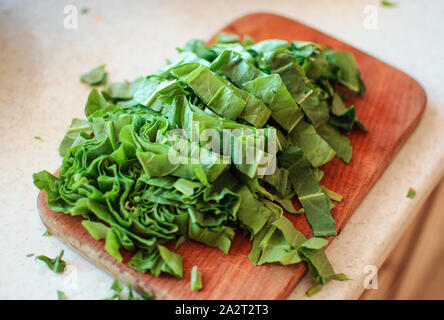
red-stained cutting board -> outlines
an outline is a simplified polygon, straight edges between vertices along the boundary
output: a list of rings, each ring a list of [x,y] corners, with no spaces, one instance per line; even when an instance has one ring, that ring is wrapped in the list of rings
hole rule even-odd
[[[424,110],[426,102],[425,92],[416,81],[404,73],[342,42],[316,30],[292,20],[272,14],[258,13],[241,17],[226,27],[222,31],[243,35],[248,34],[258,41],[272,38],[311,41],[326,45],[338,50],[350,51],[354,54],[367,89],[364,97],[354,97],[346,101],[349,105],[354,104],[357,108],[358,117],[369,129],[368,134],[355,129],[350,137],[354,152],[352,160],[348,166],[336,158],[323,167],[325,174],[323,185],[343,195],[345,199],[336,205],[332,212],[337,223],[336,227],[338,231],[342,228],[405,141],[417,125]],[[228,255],[224,255],[221,251],[198,243],[188,241],[178,248],[177,252],[183,256],[184,280],[178,280],[169,276],[156,277],[133,270],[127,264],[132,254],[124,252],[124,262],[120,263],[112,258],[104,249],[104,243],[93,239],[81,225],[82,217],[74,217],[51,211],[46,204],[46,193],[40,192],[38,199],[38,206],[42,220],[50,232],[94,263],[121,281],[130,282],[142,292],[154,293],[158,299],[283,299],[289,294],[303,275],[306,268],[302,263],[290,266],[272,264],[254,267],[247,257],[251,246],[249,239],[239,234],[235,236]],[[194,293],[190,288],[190,272],[193,265],[197,265],[203,276],[203,290]],[[312,233],[304,215],[288,215],[297,228],[309,237]]]

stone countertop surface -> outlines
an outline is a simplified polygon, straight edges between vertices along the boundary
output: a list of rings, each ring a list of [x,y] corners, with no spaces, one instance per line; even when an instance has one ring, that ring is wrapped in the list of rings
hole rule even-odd
[[[56,290],[63,290],[70,299],[101,299],[110,295],[111,277],[62,243],[56,237],[42,237],[45,229],[39,218],[36,205],[38,191],[32,184],[32,173],[45,169],[54,171],[62,162],[57,152],[58,145],[73,117],[83,117],[83,106],[91,88],[79,82],[80,75],[98,65],[106,63],[110,81],[130,80],[155,71],[167,57],[175,57],[175,47],[181,47],[191,38],[207,39],[231,21],[245,14],[256,12],[270,12],[284,15],[316,28],[356,47],[406,72],[420,82],[426,91],[428,99],[427,109],[418,127],[327,251],[335,270],[345,273],[354,281],[341,282],[333,281],[311,299],[357,299],[364,290],[363,282],[372,266],[379,267],[401,237],[406,226],[418,212],[419,207],[440,179],[444,170],[444,98],[442,82],[444,74],[443,54],[444,50],[443,1],[398,1],[398,7],[385,8],[376,0],[348,1],[310,0],[269,2],[265,0],[243,1],[232,0],[218,1],[105,1],[40,1],[19,1],[5,0],[0,3],[0,212],[0,299],[57,299]],[[55,257],[61,249],[65,250],[65,259],[70,267],[63,275],[54,274],[44,265],[26,257],[30,252]],[[78,30],[64,28],[65,6],[72,4],[78,9]],[[312,285],[307,275],[290,295],[289,299],[305,299],[305,291]],[[417,190],[417,197],[413,200],[405,197],[410,186]],[[89,13],[81,13],[83,8],[89,8]]]

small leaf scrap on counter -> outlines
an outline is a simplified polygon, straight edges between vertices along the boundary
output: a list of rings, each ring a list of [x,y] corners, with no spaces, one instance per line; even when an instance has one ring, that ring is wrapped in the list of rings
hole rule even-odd
[[[407,198],[414,199],[416,196],[416,190],[412,188],[409,188],[408,192],[406,196]]]
[[[122,292],[124,288],[122,284],[117,280],[115,279],[112,284],[110,288],[113,292],[113,293],[110,297],[103,299],[106,300],[122,300],[125,298],[122,296]]]
[[[346,275],[342,273],[337,273],[339,274],[335,274],[334,279],[334,280],[341,281],[346,281],[353,280],[351,279]]]
[[[84,74],[83,74],[80,79],[82,82],[92,86],[101,85],[106,83],[107,79],[107,73],[105,70],[105,65],[101,65]]]
[[[60,254],[56,257],[57,258],[52,259],[46,256],[42,255],[35,257],[35,260],[39,260],[44,262],[48,267],[51,270],[56,273],[63,273],[65,269],[66,265],[66,262],[62,260],[63,255],[65,250],[61,250]]]
[[[315,285],[310,288],[306,291],[306,295],[309,297],[313,296],[314,295],[322,290],[322,285],[318,284],[316,285]]]
[[[48,206],[55,211],[84,217],[82,224],[95,240],[105,239],[105,250],[116,259],[122,261],[120,250],[135,251],[128,265],[141,272],[149,272],[156,276],[166,273],[179,279],[183,277],[183,258],[174,251],[186,240],[199,242],[228,254],[236,230],[243,230],[254,243],[248,257],[254,265],[269,263],[293,264],[305,262],[313,279],[321,286],[333,279],[346,279],[335,273],[323,249],[328,241],[320,237],[336,235],[336,223],[331,214],[335,201],[342,201],[341,195],[320,184],[325,171],[320,168],[335,157],[348,164],[352,158],[353,148],[347,136],[354,128],[367,131],[356,115],[357,106],[347,106],[343,91],[363,96],[365,87],[353,54],[310,42],[273,39],[256,42],[249,36],[240,37],[232,34],[220,34],[215,44],[207,45],[201,40],[190,40],[174,59],[170,60],[155,73],[132,81],[108,83],[101,92],[94,88],[89,95],[84,110],[86,119],[74,119],[58,149],[63,159],[58,178],[45,170],[34,174],[34,185],[47,192]],[[284,209],[292,214],[304,214],[313,231],[314,237],[308,240],[284,215]],[[94,85],[102,84],[107,80],[103,65],[82,76],[82,81]],[[194,291],[201,288],[200,272],[193,268],[191,286]],[[120,298],[121,288],[115,284],[113,298]],[[297,200],[302,206],[297,211],[292,203]],[[176,240],[176,248],[167,245]]]
[[[57,290],[57,296],[58,300],[66,300],[67,298],[64,292],[63,291]]]
[[[395,7],[399,4],[396,2],[394,2],[386,0],[381,0],[381,5],[385,7]]]

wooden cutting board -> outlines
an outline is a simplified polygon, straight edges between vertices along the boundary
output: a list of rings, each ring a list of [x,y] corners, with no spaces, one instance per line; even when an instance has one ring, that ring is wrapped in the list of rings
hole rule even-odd
[[[352,160],[348,166],[336,158],[324,166],[325,174],[323,185],[343,195],[345,199],[331,211],[337,223],[336,228],[339,232],[417,125],[425,108],[426,100],[425,92],[416,81],[404,73],[344,43],[314,29],[284,17],[265,13],[258,13],[242,17],[229,24],[223,31],[241,35],[248,34],[256,40],[261,40],[273,38],[311,41],[326,45],[338,50],[350,51],[354,54],[367,89],[364,97],[354,97],[347,100],[348,105],[354,104],[357,108],[358,117],[369,129],[368,134],[355,129],[350,137],[354,152]],[[46,204],[46,192],[40,192],[38,199],[38,206],[42,220],[50,232],[91,261],[121,281],[130,282],[142,292],[156,295],[157,299],[283,299],[289,294],[304,274],[306,268],[302,263],[290,266],[272,264],[254,267],[247,257],[251,246],[249,239],[237,233],[227,256],[220,251],[198,243],[188,241],[178,248],[177,252],[183,256],[184,280],[178,280],[167,275],[158,277],[133,270],[127,264],[133,253],[122,251],[124,258],[123,264],[115,260],[104,250],[104,241],[95,241],[81,225],[82,217],[74,217],[51,211]],[[203,276],[203,290],[196,292],[190,291],[190,272],[193,265],[197,265]],[[308,236],[313,236],[304,215],[288,215],[297,228]]]

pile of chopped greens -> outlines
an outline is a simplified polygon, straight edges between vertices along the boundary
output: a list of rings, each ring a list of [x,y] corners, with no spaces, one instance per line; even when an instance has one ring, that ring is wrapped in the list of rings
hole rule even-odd
[[[366,91],[352,53],[338,51],[310,42],[274,40],[255,42],[247,35],[243,40],[231,34],[220,34],[215,44],[207,46],[202,40],[190,40],[174,59],[169,61],[154,74],[129,82],[107,84],[100,93],[95,87],[89,95],[85,108],[86,120],[74,119],[58,149],[63,159],[58,178],[46,170],[34,174],[34,183],[40,189],[46,191],[48,204],[51,210],[84,217],[83,225],[95,239],[105,239],[105,251],[122,262],[121,248],[136,252],[129,264],[132,268],[158,276],[163,272],[182,279],[182,257],[165,246],[172,241],[193,240],[219,249],[227,255],[236,230],[241,230],[251,238],[252,248],[249,257],[254,265],[269,263],[293,264],[303,262],[307,263],[311,276],[318,284],[314,291],[331,279],[344,280],[344,275],[336,275],[322,248],[328,243],[322,236],[336,236],[335,221],[330,214],[334,202],[343,199],[340,195],[322,186],[320,182],[324,174],[320,167],[336,156],[348,163],[352,156],[352,147],[346,135],[356,126],[365,130],[356,115],[355,107],[346,105],[337,87],[342,87],[360,96]],[[283,207],[289,214],[305,214],[315,236],[308,240],[283,214]],[[247,140],[255,142],[256,156],[246,162],[226,142],[226,135],[232,144],[248,149]],[[83,81],[96,86],[107,81],[104,65],[81,77]],[[208,148],[208,139],[194,140],[193,133],[203,134],[207,128],[216,133],[211,136],[212,148]],[[275,171],[263,173],[263,158],[274,159]],[[201,289],[200,275],[195,268],[193,290]],[[296,197],[302,206],[302,210],[296,210],[291,200]],[[177,144],[191,152],[185,157],[177,150]],[[170,153],[178,155],[179,163],[170,162]],[[176,129],[181,129],[186,135],[170,136]],[[232,133],[235,129],[249,133],[241,136]],[[276,143],[276,151],[268,148],[270,142]],[[214,150],[214,141],[221,148]]]

